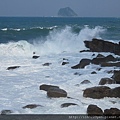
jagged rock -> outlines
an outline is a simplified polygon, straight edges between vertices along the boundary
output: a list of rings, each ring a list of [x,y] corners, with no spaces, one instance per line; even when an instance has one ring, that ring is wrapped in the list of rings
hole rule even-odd
[[[115,83],[114,80],[113,80],[109,78],[102,78],[99,83],[99,85],[110,84],[114,84]]]
[[[109,96],[108,92],[109,94],[108,90],[110,90],[110,88],[106,86],[97,86],[99,87],[94,87],[85,89],[83,93],[84,98],[85,97],[89,97],[95,99],[99,99]]]
[[[50,97],[55,97],[53,98],[62,97],[67,97],[67,92],[64,90],[59,88],[51,87],[53,88],[49,88],[47,92],[47,96]]]
[[[62,65],[69,64],[69,62],[62,62]]]
[[[30,109],[33,109],[37,107],[43,107],[43,106],[35,104],[31,104],[27,105],[21,108],[25,109],[28,108]]]
[[[71,106],[72,105],[78,105],[74,103],[63,103],[61,106],[62,108]]]
[[[85,80],[80,83],[81,84],[87,84],[91,83],[89,80]]]
[[[53,63],[44,63],[43,66],[48,66],[52,64]]]
[[[61,8],[58,12],[58,16],[63,17],[74,17],[78,15],[69,7],[65,7],[67,8]]]
[[[95,57],[98,58],[104,58],[105,56],[101,54],[99,54]]]
[[[116,61],[116,59],[111,55],[109,55],[105,57],[97,57],[92,59],[91,62],[91,63],[99,65],[100,64],[106,62],[112,61]]]
[[[112,77],[116,83],[116,84],[120,84],[120,69],[119,71],[115,70],[113,76]]]
[[[102,64],[101,62],[101,67],[114,67],[112,66],[120,67],[120,62],[112,63],[103,62]]]
[[[1,115],[4,115],[13,113],[13,111],[11,110],[2,110],[1,113]]]
[[[92,105],[92,104],[88,106],[87,111],[88,116],[102,116],[103,114],[103,113],[102,109],[97,106],[98,105]]]
[[[107,52],[116,53],[114,54],[120,55],[120,44],[114,43],[107,41],[106,41],[99,39],[94,38],[94,39],[91,40],[93,41],[84,41],[86,47],[88,48],[93,52]]]
[[[41,56],[37,56],[35,55],[31,58],[36,59],[40,57]]]
[[[48,91],[49,88],[58,88],[59,90],[59,87],[58,86],[50,85],[42,84],[44,85],[40,85],[40,90]]]
[[[21,66],[10,66],[12,67],[8,67],[7,70],[13,70],[20,67]]]
[[[70,68],[74,69],[78,69],[86,67],[85,66],[90,64],[91,60],[89,59],[82,59],[79,64],[76,65]]]
[[[109,115],[107,116],[111,115],[113,116],[116,115],[120,115],[120,110],[117,108],[112,108],[108,109],[105,109],[104,111],[104,115]]]

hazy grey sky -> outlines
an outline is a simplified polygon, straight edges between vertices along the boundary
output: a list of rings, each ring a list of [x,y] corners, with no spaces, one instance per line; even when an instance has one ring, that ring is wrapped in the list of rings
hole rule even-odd
[[[69,7],[73,9],[78,15],[78,16],[83,17],[120,17],[120,0],[0,0],[0,16],[57,16],[57,13],[59,9],[65,7]]]

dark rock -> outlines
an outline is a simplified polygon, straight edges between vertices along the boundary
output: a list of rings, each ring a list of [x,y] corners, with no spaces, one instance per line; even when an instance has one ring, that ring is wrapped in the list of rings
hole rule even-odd
[[[100,71],[102,68],[97,68],[96,70]]]
[[[63,103],[61,106],[62,108],[71,106],[72,105],[78,105],[74,103]]]
[[[114,73],[114,71],[112,70],[108,71],[105,71],[109,74]]]
[[[58,88],[51,87],[53,88],[49,88],[47,92],[47,96],[50,97],[55,97],[53,98],[62,97],[67,97],[67,92],[65,90]]]
[[[30,109],[33,109],[37,107],[42,107],[44,106],[34,104],[31,104],[27,105],[21,108],[25,109],[28,108]]]
[[[94,39],[91,40],[93,41],[84,41],[86,47],[88,48],[93,52],[107,52],[116,53],[114,54],[120,55],[120,44],[114,43],[107,41],[106,41],[99,39],[94,38]]]
[[[10,66],[12,67],[8,67],[7,70],[11,70],[21,67],[19,66]]]
[[[98,87],[94,87],[85,89],[83,95],[85,97],[93,98],[94,99],[100,99],[106,97],[113,97],[118,98],[116,97],[120,98],[120,87],[117,87],[113,89],[109,89],[111,88],[104,86],[100,86]]]
[[[1,113],[1,115],[4,115],[13,113],[13,111],[11,110],[2,110]]]
[[[80,53],[85,52],[90,52],[90,50],[81,50]]]
[[[76,65],[70,68],[74,69],[78,69],[86,67],[85,66],[90,64],[91,60],[89,59],[82,59],[79,64]]]
[[[95,57],[98,58],[104,58],[105,56],[101,54],[99,54]]]
[[[99,83],[99,85],[112,84],[116,83],[113,81],[115,80],[113,80],[109,78],[102,78]]]
[[[94,87],[85,89],[83,93],[83,96],[86,97],[87,97],[95,99],[100,99],[106,97],[110,96],[109,95],[108,89],[109,91],[110,89],[110,88],[106,86],[97,86],[99,87]]]
[[[63,60],[67,60],[68,62],[68,59],[64,58],[63,59]]]
[[[112,77],[116,83],[116,84],[120,84],[120,70],[115,70],[113,76]]]
[[[69,7],[65,7],[67,8],[61,8],[58,12],[58,16],[63,17],[74,17],[78,15]]]
[[[41,56],[37,56],[35,55],[31,58],[36,59],[40,57]]]
[[[44,63],[43,66],[48,66],[52,64],[53,63]]]
[[[62,62],[62,65],[69,64],[69,62]]]
[[[118,98],[116,97],[120,98],[120,87],[117,87],[108,91],[109,94],[108,95],[109,97],[113,97]]]
[[[94,71],[92,72],[90,73],[92,74],[98,74]]]
[[[103,113],[102,109],[97,106],[98,105],[92,105],[92,104],[88,106],[87,111],[88,116],[102,116],[103,114]]]
[[[105,109],[104,111],[104,115],[109,115],[107,116],[111,115],[113,116],[116,115],[120,115],[120,110],[116,108],[112,108],[108,109]]]
[[[114,67],[112,66],[120,67],[120,62],[112,63],[103,62],[102,64],[101,62],[101,67]]]
[[[116,59],[111,55],[109,55],[105,57],[97,57],[92,59],[91,62],[91,63],[99,65],[100,64],[106,62],[112,61],[116,61]]]
[[[42,84],[44,85],[40,85],[40,90],[48,91],[49,88],[58,88],[59,90],[59,87],[58,86],[50,85]]]
[[[89,80],[85,80],[80,83],[81,84],[87,84],[91,83]]]

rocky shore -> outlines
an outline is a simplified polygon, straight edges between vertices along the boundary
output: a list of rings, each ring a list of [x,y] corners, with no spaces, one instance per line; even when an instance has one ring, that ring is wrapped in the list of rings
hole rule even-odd
[[[84,89],[82,93],[81,93],[83,98],[86,99],[88,98],[93,99],[97,99],[99,102],[99,100],[107,97],[110,98],[116,98],[120,99],[120,87],[111,88],[107,86],[113,84],[120,84],[120,43],[114,43],[99,39],[95,39],[95,38],[91,40],[93,41],[84,41],[85,45],[89,50],[86,51],[86,50],[81,51],[80,54],[84,53],[82,52],[92,53],[92,59],[87,58],[82,58],[78,64],[77,62],[77,60],[75,65],[68,67],[74,71],[74,70],[85,69],[86,71],[86,67],[92,64],[93,65],[97,65],[98,67],[98,69],[94,68],[92,73],[91,71],[91,75],[97,74],[97,72],[103,69],[105,68],[103,67],[107,67],[111,68],[107,71],[106,70],[106,74],[111,74],[111,77],[104,77],[99,80],[98,85],[91,87],[89,87],[89,84],[93,84],[91,82],[91,80],[87,80],[84,78],[85,80],[80,83],[81,84],[76,84],[76,87],[87,84],[88,88]],[[71,94],[67,92],[67,87],[65,90],[61,87],[63,86],[57,86],[53,84],[48,84],[40,84],[39,88],[37,89],[41,90],[38,92],[44,91],[44,94],[47,96],[46,99],[60,99],[64,98],[73,100],[73,101],[73,102],[66,102],[59,105],[62,109],[72,106],[79,106],[79,104],[74,102],[74,101],[77,99],[68,95]],[[97,105],[87,103],[87,105],[86,114],[89,115],[96,115],[100,116],[113,115],[120,115],[120,109],[113,107],[103,110]],[[22,109],[34,109],[39,107],[43,108],[44,106],[45,105],[37,104],[28,104],[24,106],[23,105]],[[64,57],[61,63],[61,66],[65,66],[70,64],[70,60]],[[13,113],[14,115],[14,111],[12,110],[6,109],[1,111],[1,115],[5,114],[9,114]],[[10,66],[5,70],[9,71],[22,68],[20,67],[22,66]],[[42,63],[42,67],[48,67],[52,66],[53,63],[47,62],[43,64]],[[79,72],[75,72],[74,75],[78,75],[80,79],[81,74]],[[31,58],[36,59],[40,59],[40,56],[35,56],[35,55]],[[107,53],[105,52],[107,52],[110,54],[106,56],[102,54],[105,53]],[[114,105],[116,102],[116,101],[112,101]],[[86,103],[81,102],[82,104],[86,104]],[[46,78],[49,78],[49,76],[46,76]],[[113,68],[117,68],[117,70],[115,69]],[[78,101],[82,101],[80,100],[78,99]],[[113,55],[114,53],[115,55],[115,56]],[[97,54],[96,56],[94,55]]]

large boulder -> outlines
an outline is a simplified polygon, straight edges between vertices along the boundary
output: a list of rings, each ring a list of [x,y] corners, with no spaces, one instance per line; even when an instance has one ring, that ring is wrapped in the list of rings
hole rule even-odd
[[[118,55],[120,55],[120,44],[115,43],[107,41],[106,41],[99,39],[94,38],[94,39],[91,40],[93,41],[84,41],[86,47],[88,48],[93,52],[109,52],[114,53]]]
[[[103,62],[102,64],[101,62],[101,67],[111,67],[115,66],[116,67],[120,67],[120,62],[111,63]]]
[[[91,60],[89,59],[82,59],[79,64],[76,65],[70,68],[74,69],[78,69],[86,67],[85,66],[90,64]]]
[[[99,85],[110,84],[114,84],[116,82],[112,79],[108,78],[102,78],[99,83]]]
[[[87,111],[88,116],[102,116],[103,114],[103,113],[102,109],[97,106],[98,105],[92,105],[92,104],[88,106]]]
[[[48,89],[47,94],[48,97],[52,97],[56,98],[61,97],[67,97],[67,92],[65,90],[58,88],[52,87]]]
[[[48,91],[49,88],[59,88],[59,86],[49,85],[44,84],[40,85],[40,90]]]
[[[99,87],[94,87],[85,89],[83,93],[83,96],[86,97],[92,98],[95,99],[100,99],[108,96],[108,90],[110,90],[110,88],[106,86],[97,86]]]
[[[95,99],[100,99],[106,97],[113,97],[118,98],[116,97],[120,98],[120,87],[117,87],[113,89],[108,88],[110,87],[104,86],[97,86],[99,87],[94,87],[85,89],[83,93],[83,96],[86,97],[87,97]]]
[[[114,116],[115,115],[120,115],[120,110],[116,108],[111,108],[109,109],[105,109],[104,111],[104,115],[109,116],[110,115]]]
[[[120,84],[120,70],[115,70],[113,76],[112,77],[117,84]]]

